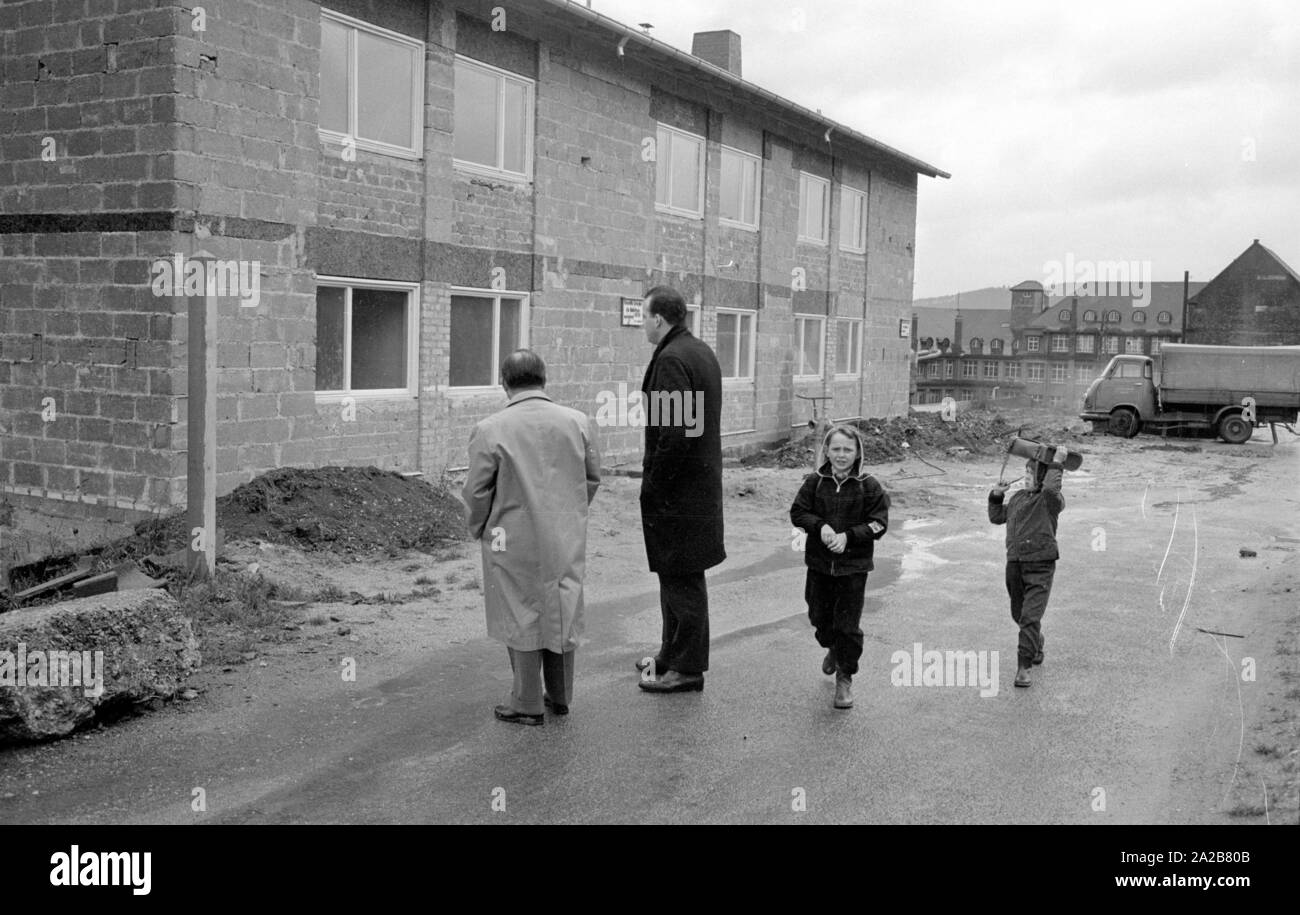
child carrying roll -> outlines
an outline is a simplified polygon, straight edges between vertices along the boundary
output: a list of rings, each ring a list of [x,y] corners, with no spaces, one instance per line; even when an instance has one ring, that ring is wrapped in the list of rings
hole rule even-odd
[[[805,595],[817,643],[828,650],[822,664],[823,673],[837,677],[832,707],[845,710],[853,707],[851,683],[863,652],[864,636],[860,625],[868,573],[873,570],[874,543],[887,532],[890,500],[882,485],[864,469],[862,440],[856,427],[836,424],[818,445],[817,470],[806,478],[790,509],[791,524],[808,534],[804,550],[807,569]]]

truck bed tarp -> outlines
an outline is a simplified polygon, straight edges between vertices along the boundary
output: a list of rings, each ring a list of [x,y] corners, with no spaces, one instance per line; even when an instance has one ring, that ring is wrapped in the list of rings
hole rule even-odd
[[[1190,344],[1167,344],[1162,348],[1158,365],[1161,400],[1165,404],[1189,403],[1226,405],[1240,403],[1244,396],[1254,397],[1258,406],[1300,407],[1300,346],[1255,347]]]

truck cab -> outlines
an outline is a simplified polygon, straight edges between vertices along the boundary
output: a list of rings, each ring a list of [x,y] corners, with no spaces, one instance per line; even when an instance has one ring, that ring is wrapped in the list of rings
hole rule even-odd
[[[1129,436],[1136,433],[1143,420],[1154,418],[1157,412],[1157,393],[1153,375],[1153,359],[1140,355],[1115,355],[1099,377],[1092,382],[1085,396],[1081,418],[1089,421],[1110,423],[1114,431],[1121,435]]]

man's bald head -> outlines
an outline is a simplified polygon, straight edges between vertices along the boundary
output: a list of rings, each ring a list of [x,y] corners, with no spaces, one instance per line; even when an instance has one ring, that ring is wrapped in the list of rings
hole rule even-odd
[[[532,388],[544,388],[546,381],[546,370],[545,363],[539,355],[528,349],[518,349],[509,354],[501,364],[501,382],[508,390],[515,391]]]

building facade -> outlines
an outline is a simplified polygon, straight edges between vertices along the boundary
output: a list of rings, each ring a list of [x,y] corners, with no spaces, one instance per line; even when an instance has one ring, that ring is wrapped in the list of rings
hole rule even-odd
[[[953,313],[940,309],[918,309],[915,315],[917,359],[916,404],[939,403],[947,396],[959,401],[1021,400],[1031,405],[1074,409],[1113,355],[1121,353],[1158,354],[1163,343],[1182,341],[1183,282],[1150,282],[1140,294],[1050,297],[1038,281],[1025,281],[1009,289],[1009,308],[1005,311],[987,309]],[[1199,291],[1204,284],[1188,284],[1188,292]]]
[[[220,493],[272,467],[360,463],[435,476],[462,465],[473,424],[505,404],[497,382],[501,356],[528,345],[547,360],[551,396],[588,413],[638,387],[651,351],[636,320],[645,289],[666,282],[685,293],[694,331],[717,351],[725,376],[724,443],[741,447],[782,438],[807,415],[796,394],[828,395],[833,416],[897,414],[907,409],[910,315],[918,177],[947,174],[741,79],[739,36],[726,32],[697,35],[698,58],[566,0],[503,7],[482,1],[236,0],[191,9],[133,0],[104,5],[31,0],[1,5],[4,121],[0,175],[0,382],[3,386],[2,498],[62,542],[94,536],[97,528],[184,505],[188,293],[175,272],[226,272],[219,288],[217,468]],[[638,462],[642,429],[617,422],[600,429],[608,464]]]
[[[1186,342],[1229,345],[1300,345],[1300,276],[1274,252],[1255,239],[1251,245],[1198,292],[1188,299]]]

